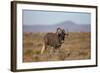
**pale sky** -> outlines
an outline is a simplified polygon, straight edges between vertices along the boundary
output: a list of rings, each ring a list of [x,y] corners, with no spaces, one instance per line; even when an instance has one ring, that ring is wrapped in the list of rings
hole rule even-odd
[[[64,21],[71,21],[77,24],[91,24],[91,14],[89,13],[85,13],[79,12],[81,13],[77,12],[79,13],[75,12],[66,12],[56,11],[58,12],[54,11],[43,11],[29,10],[23,10],[23,17],[22,15],[23,19],[23,25],[38,25],[36,24],[41,25],[52,25],[63,22]]]

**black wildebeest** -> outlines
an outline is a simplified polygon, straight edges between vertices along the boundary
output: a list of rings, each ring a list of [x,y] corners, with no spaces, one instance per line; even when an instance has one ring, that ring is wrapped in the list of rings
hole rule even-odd
[[[58,28],[57,29],[56,33],[47,33],[44,37],[44,38],[43,42],[44,40],[43,44],[43,48],[41,50],[41,55],[47,47],[48,45],[54,48],[55,49],[61,47],[61,45],[64,41],[65,37],[66,34],[64,29]],[[68,37],[68,32],[67,35]]]

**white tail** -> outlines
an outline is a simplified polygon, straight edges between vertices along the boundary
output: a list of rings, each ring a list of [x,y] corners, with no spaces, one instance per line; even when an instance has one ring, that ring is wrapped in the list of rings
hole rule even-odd
[[[45,49],[45,44],[43,42],[43,46],[41,50],[41,53],[42,55]]]

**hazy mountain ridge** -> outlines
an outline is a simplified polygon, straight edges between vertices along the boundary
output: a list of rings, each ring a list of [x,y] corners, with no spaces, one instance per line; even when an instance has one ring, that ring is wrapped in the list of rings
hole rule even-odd
[[[33,25],[24,25],[23,27],[23,31],[26,32],[55,32],[57,28],[58,27],[60,27],[66,30],[64,31],[67,31],[67,28],[69,32],[90,32],[91,30],[91,25],[89,24],[77,24],[71,21],[65,21],[63,22],[52,25],[37,25],[39,24]]]

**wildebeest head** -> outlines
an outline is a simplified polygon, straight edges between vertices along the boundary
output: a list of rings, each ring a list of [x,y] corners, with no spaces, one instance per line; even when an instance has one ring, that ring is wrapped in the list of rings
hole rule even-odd
[[[67,35],[64,29],[58,28],[57,27],[57,32],[56,32],[61,42],[62,41],[63,42],[65,38],[66,34],[68,37],[68,33],[67,31]]]

